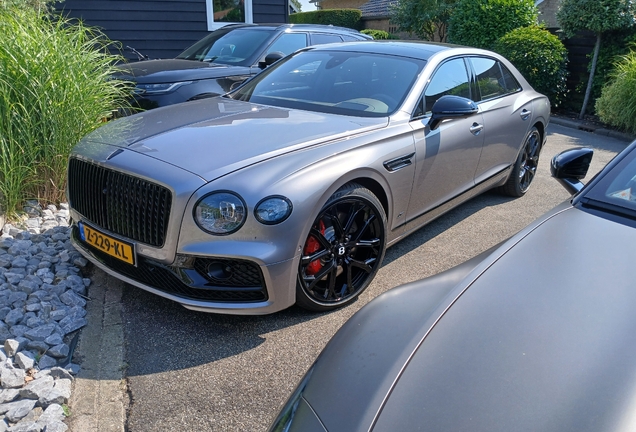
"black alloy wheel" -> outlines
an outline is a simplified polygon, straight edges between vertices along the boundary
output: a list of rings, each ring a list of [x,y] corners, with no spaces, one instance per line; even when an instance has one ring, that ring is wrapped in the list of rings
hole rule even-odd
[[[502,188],[502,192],[507,195],[515,197],[521,197],[527,192],[536,174],[541,148],[541,135],[536,127],[533,127],[526,136],[522,149],[514,166],[511,174],[507,182]]]
[[[355,300],[370,283],[380,266],[384,255],[386,244],[386,217],[380,202],[368,189],[353,183],[349,183],[342,187],[329,199],[316,218],[304,245],[299,265],[297,291],[297,305],[313,311],[324,311],[337,308]]]

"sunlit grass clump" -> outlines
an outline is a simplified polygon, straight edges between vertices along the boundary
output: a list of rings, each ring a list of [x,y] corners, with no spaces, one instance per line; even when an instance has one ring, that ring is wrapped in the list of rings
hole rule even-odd
[[[118,109],[126,106],[131,89],[129,84],[109,79],[120,57],[111,55],[107,48],[111,43],[101,32],[77,22],[28,9],[9,8],[0,10],[0,204],[8,215],[19,213],[25,200],[36,199],[43,203],[63,201],[68,156],[71,149],[85,134],[98,127]]]
[[[620,56],[617,61],[609,82],[603,87],[601,96],[596,103],[596,111],[602,121],[631,133],[636,133],[636,45],[631,45],[631,51],[626,55]]]

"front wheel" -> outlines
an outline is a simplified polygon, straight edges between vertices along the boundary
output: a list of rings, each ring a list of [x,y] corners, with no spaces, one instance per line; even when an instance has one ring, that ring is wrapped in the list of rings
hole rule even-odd
[[[508,196],[519,197],[523,196],[527,191],[536,174],[541,147],[541,135],[536,127],[533,127],[526,136],[520,153],[506,184],[501,187],[501,192]]]
[[[384,256],[386,245],[386,217],[381,204],[371,191],[355,183],[348,183],[331,196],[316,218],[304,243],[298,271],[296,303],[303,308],[314,311],[325,311],[337,308],[354,301],[369,284],[377,272]]]

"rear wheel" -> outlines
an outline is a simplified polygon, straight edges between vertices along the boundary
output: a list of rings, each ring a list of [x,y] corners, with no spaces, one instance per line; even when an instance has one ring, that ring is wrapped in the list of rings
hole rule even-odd
[[[306,309],[314,311],[325,311],[337,308],[354,301],[369,284],[377,272],[384,256],[386,244],[386,217],[379,201],[369,190],[355,183],[349,183],[332,195],[316,218],[304,245],[298,271],[297,296],[297,304]]]
[[[515,197],[521,197],[526,193],[530,185],[536,174],[541,147],[541,135],[535,126],[529,132],[526,137],[521,151],[506,184],[501,187],[501,192],[507,195]]]

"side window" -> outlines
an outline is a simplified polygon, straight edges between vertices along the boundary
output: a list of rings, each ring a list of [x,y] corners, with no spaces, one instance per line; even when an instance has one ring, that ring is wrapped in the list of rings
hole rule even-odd
[[[353,36],[347,35],[341,35],[343,39],[345,42],[356,41],[365,40],[361,38],[357,38]]]
[[[331,43],[342,42],[342,40],[339,35],[335,35],[320,33],[310,33],[311,41],[311,45],[315,45]]]
[[[503,73],[504,79],[508,93],[513,93],[521,90],[521,86],[509,70],[502,64],[500,64]]]
[[[425,114],[431,112],[433,104],[441,97],[445,95],[455,95],[470,98],[470,88],[469,79],[463,58],[457,58],[443,63],[435,72],[425,90],[424,97],[422,101],[414,114],[416,116],[420,116]]]
[[[470,60],[476,75],[477,83],[481,95],[480,100],[485,100],[494,98],[514,92],[519,89],[519,85],[507,69],[497,61],[493,59],[477,57],[472,57]]]
[[[307,47],[307,35],[304,33],[284,33],[268,48],[267,53],[276,52],[281,52],[286,55],[290,54],[301,48]]]

